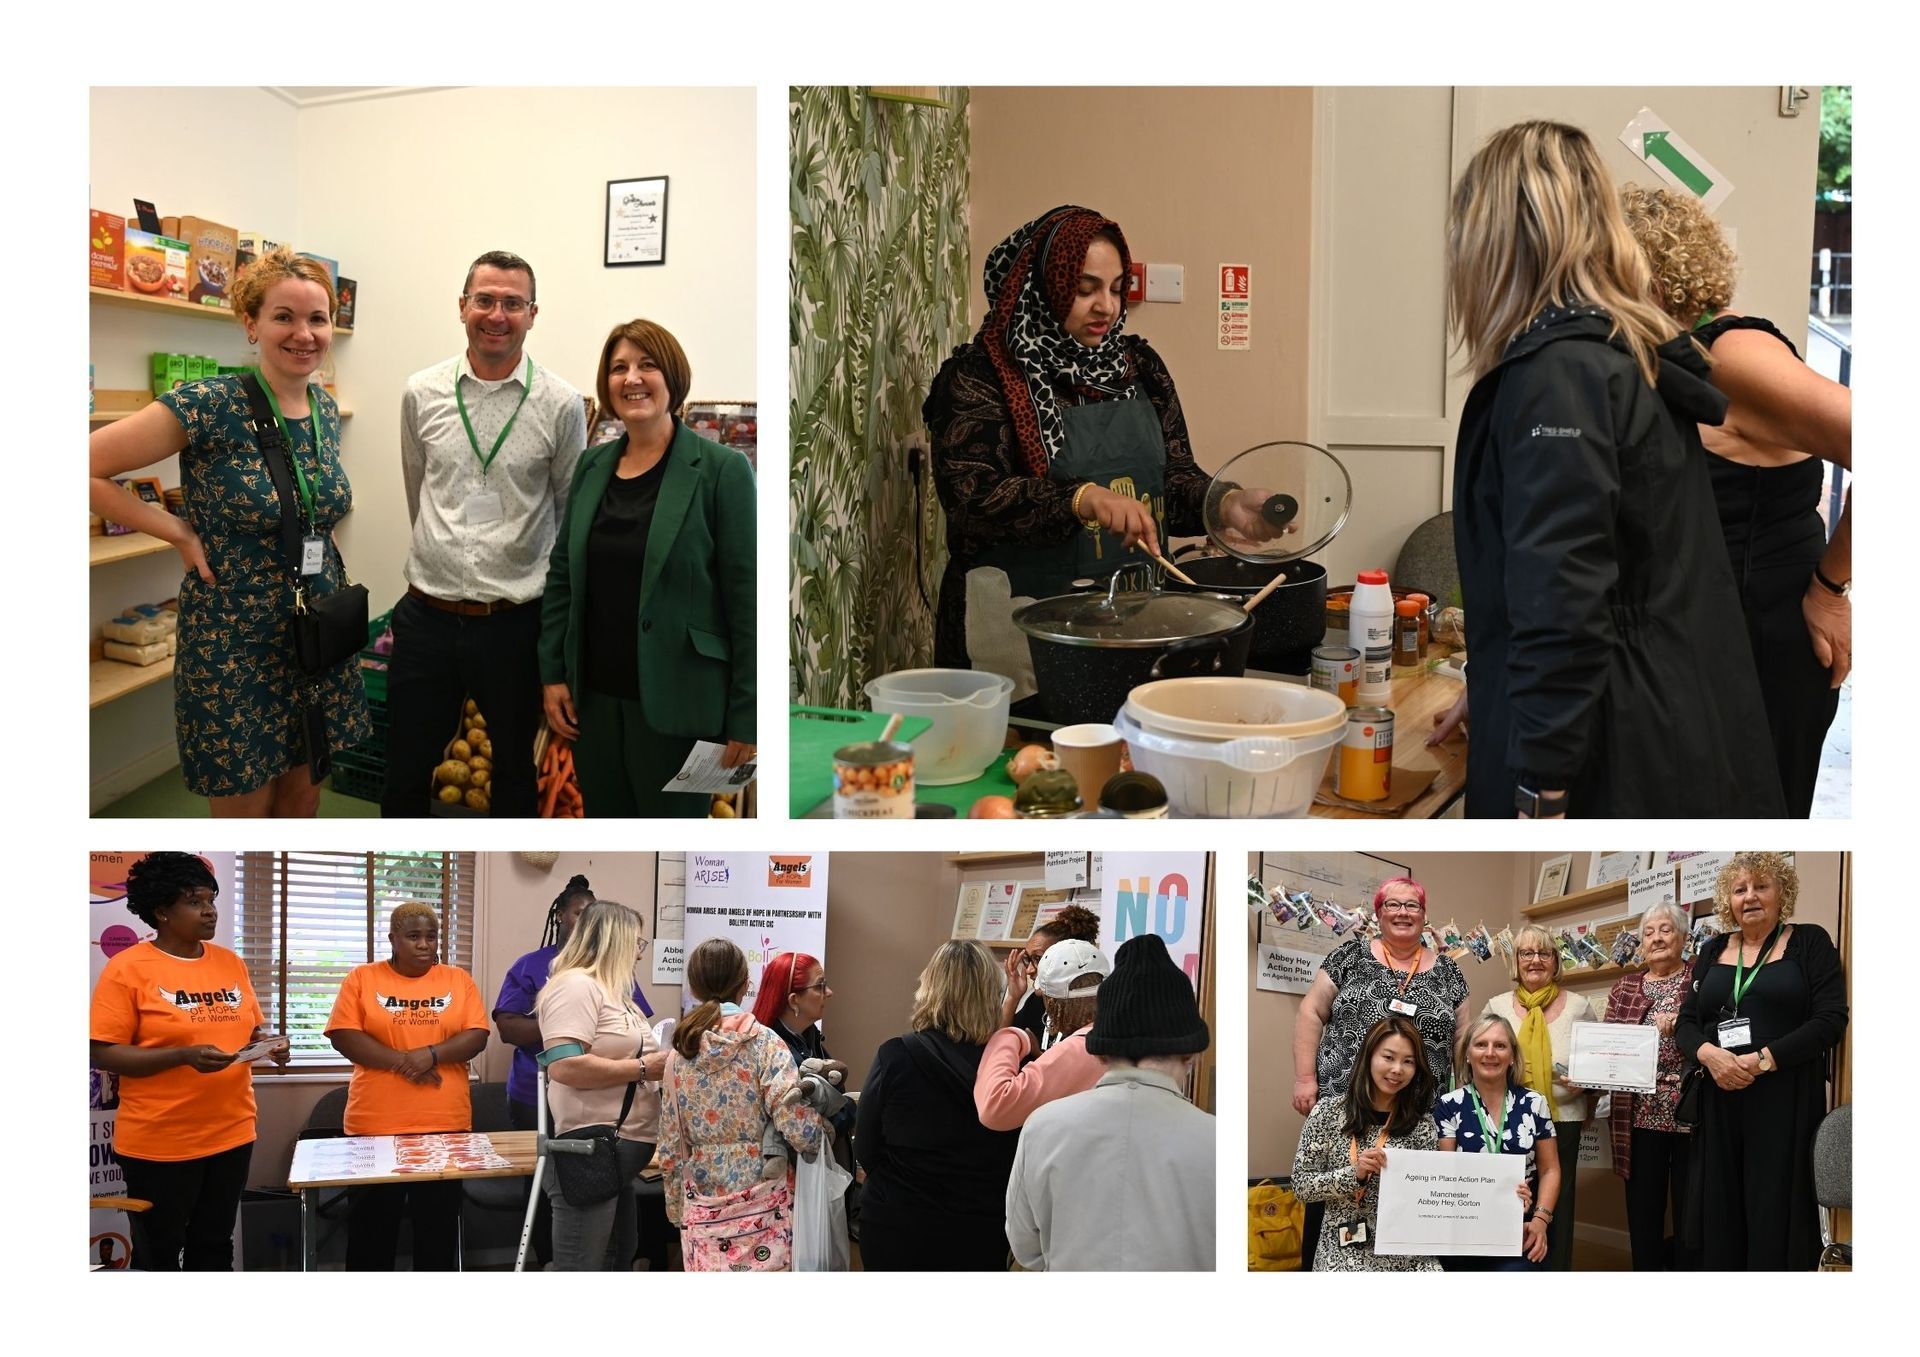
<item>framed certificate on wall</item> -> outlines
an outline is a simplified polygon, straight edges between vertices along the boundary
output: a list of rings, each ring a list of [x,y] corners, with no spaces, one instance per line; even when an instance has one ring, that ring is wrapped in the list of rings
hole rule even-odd
[[[661,176],[607,181],[605,206],[604,265],[608,267],[663,265],[666,259],[666,236],[668,177]]]

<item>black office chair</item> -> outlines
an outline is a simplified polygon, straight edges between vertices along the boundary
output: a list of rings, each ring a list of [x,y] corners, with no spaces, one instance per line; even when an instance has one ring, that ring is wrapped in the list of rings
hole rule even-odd
[[[350,1088],[344,1084],[326,1092],[311,1108],[305,1123],[297,1135],[296,1140],[344,1137],[344,1113]],[[345,1188],[313,1189],[311,1200],[319,1222],[317,1257],[325,1257],[328,1241],[344,1231],[347,1212],[347,1197]]]
[[[1820,1211],[1823,1248],[1818,1261],[1819,1270],[1851,1270],[1852,1256],[1851,1243],[1837,1242],[1833,1236],[1831,1211],[1851,1208],[1851,1104],[1844,1104],[1837,1107],[1824,1118],[1817,1130],[1813,1150],[1813,1166],[1817,1201]]]
[[[517,1243],[520,1224],[524,1217],[530,1180],[527,1176],[464,1179],[463,1233],[476,1247],[510,1238]],[[482,1083],[471,1086],[474,1131],[481,1132],[504,1132],[514,1130],[507,1107],[505,1083]]]

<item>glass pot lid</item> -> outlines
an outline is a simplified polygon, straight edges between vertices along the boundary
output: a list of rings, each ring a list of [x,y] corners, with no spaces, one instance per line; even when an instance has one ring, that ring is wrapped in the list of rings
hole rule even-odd
[[[1047,598],[1025,605],[1013,614],[1013,622],[1028,635],[1069,645],[1131,647],[1164,645],[1186,639],[1231,632],[1250,621],[1238,602],[1208,594],[1109,590]]]
[[[1210,539],[1228,554],[1250,563],[1273,563],[1304,557],[1326,545],[1345,526],[1352,504],[1352,479],[1343,464],[1327,450],[1305,442],[1279,441],[1260,444],[1235,456],[1212,478],[1203,505],[1203,524]]]

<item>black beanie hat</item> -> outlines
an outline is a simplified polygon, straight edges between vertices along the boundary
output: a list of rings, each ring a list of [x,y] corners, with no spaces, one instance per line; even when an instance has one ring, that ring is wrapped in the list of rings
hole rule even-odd
[[[1192,984],[1171,958],[1164,940],[1150,932],[1125,942],[1115,951],[1113,972],[1100,984],[1096,1017],[1085,1043],[1090,1054],[1132,1060],[1151,1056],[1184,1055],[1202,1052],[1209,1046],[1209,1031],[1199,1012]]]

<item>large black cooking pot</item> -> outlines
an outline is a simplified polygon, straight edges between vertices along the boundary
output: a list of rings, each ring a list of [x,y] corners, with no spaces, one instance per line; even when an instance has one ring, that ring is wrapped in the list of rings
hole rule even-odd
[[[1191,556],[1176,562],[1196,583],[1188,586],[1168,575],[1164,586],[1171,591],[1214,593],[1244,601],[1259,591],[1278,574],[1288,578],[1253,610],[1254,632],[1249,653],[1250,664],[1259,669],[1281,670],[1324,640],[1327,575],[1324,567],[1315,562],[1298,560],[1256,563],[1229,556]]]
[[[1156,679],[1209,675],[1239,676],[1245,672],[1255,621],[1232,599],[1201,593],[1121,591],[1116,586],[1104,592],[1066,595],[1038,600],[1015,611],[1011,620],[1027,635],[1039,697],[1049,719],[1061,725],[1112,721],[1134,687]]]

